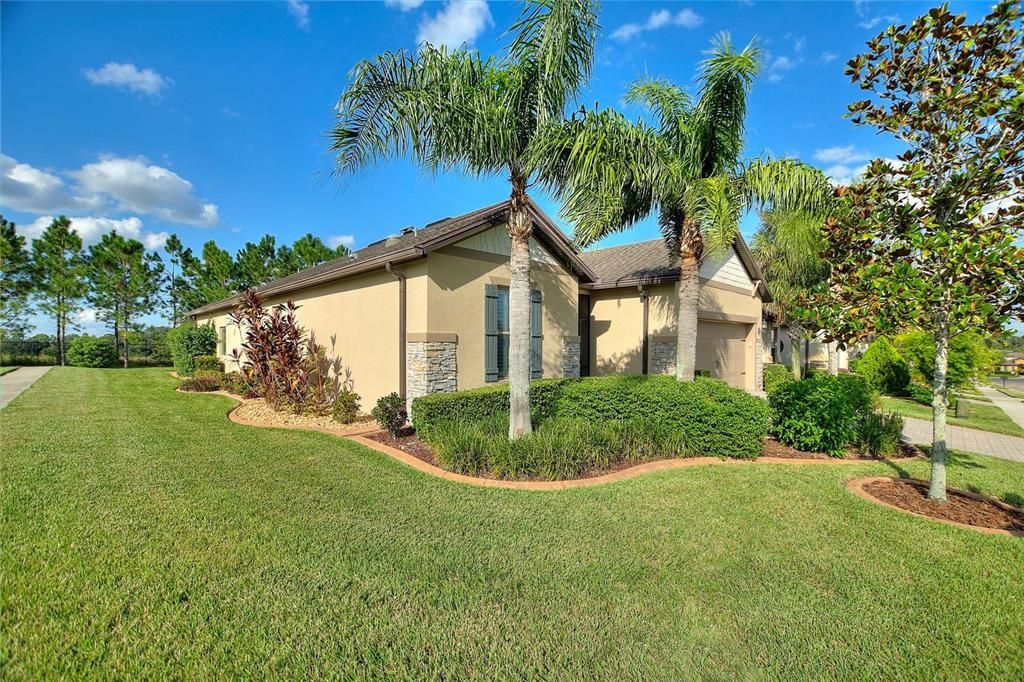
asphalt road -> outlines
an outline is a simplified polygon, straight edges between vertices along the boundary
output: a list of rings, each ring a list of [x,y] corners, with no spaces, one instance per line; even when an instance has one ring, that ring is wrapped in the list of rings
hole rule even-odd
[[[1013,388],[1024,391],[1024,376],[1011,377],[991,376],[990,379],[993,385],[1000,387],[1006,387]]]

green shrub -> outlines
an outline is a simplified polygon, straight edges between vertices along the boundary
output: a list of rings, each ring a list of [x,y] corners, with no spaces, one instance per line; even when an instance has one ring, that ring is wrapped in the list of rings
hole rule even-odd
[[[956,335],[950,339],[947,356],[947,381],[950,386],[956,388],[970,385],[975,379],[983,379],[994,369],[1000,358],[1000,353],[988,347],[983,336],[974,331]],[[914,382],[930,387],[933,383],[935,364],[935,342],[931,335],[921,331],[912,331],[898,335],[895,340],[895,347],[907,362]]]
[[[456,420],[471,422],[509,415],[509,389],[506,384],[450,393],[436,393],[416,398],[412,402],[412,422],[419,435],[424,438],[439,424]],[[530,382],[531,419],[535,427],[554,416],[557,402],[562,386],[576,380],[556,379],[543,379]]]
[[[532,433],[511,441],[506,436],[508,425],[506,417],[494,417],[477,422],[443,421],[431,432],[430,441],[439,465],[451,471],[471,475],[487,472],[496,477],[507,479],[538,478],[553,480],[575,478],[587,473],[604,470],[619,462],[635,462],[689,456],[677,430],[648,423],[632,422],[597,423],[583,420],[557,418],[546,421]]]
[[[80,336],[72,339],[67,349],[67,360],[70,365],[79,367],[102,368],[114,366],[118,361],[117,353],[109,339],[100,338],[89,336]]]
[[[233,394],[248,397],[251,392],[245,379],[240,372],[234,371],[223,374],[221,381],[221,387],[226,391]]]
[[[223,378],[223,374],[219,372],[205,370],[203,371],[197,371],[194,376],[185,378],[180,384],[179,388],[184,391],[197,392],[210,392],[220,390]]]
[[[898,413],[891,413],[871,412],[860,420],[857,430],[856,443],[862,453],[875,457],[886,457],[895,454],[899,447],[904,424],[903,418]]]
[[[615,376],[583,379],[563,385],[556,407],[558,417],[596,422],[629,421],[667,426],[674,430],[691,453],[725,457],[754,458],[761,454],[770,421],[770,411],[764,401],[718,380],[700,377],[691,382],[680,382],[669,376]]]
[[[930,406],[932,405],[933,395],[931,388],[912,383],[907,386],[907,396],[912,400],[923,405]]]
[[[381,428],[388,431],[393,436],[398,436],[407,421],[407,415],[405,401],[398,393],[393,392],[379,399],[371,414]]]
[[[224,368],[223,364],[216,355],[197,355],[193,360],[194,373],[202,371],[224,372]]]
[[[793,380],[792,372],[790,368],[781,364],[765,364],[763,368],[763,390],[767,393],[772,393],[778,386],[787,381]]]
[[[803,380],[785,383],[769,396],[772,413],[772,432],[782,443],[804,451],[826,452],[834,456],[842,456],[847,445],[853,442],[859,422],[871,413],[875,397],[863,378],[853,375],[832,376],[825,374],[817,374]]]
[[[349,388],[343,388],[337,395],[332,409],[333,417],[337,421],[344,424],[349,424],[355,421],[359,414],[360,404],[360,395]]]
[[[871,344],[858,361],[856,365],[857,374],[863,377],[872,388],[887,394],[896,395],[904,394],[910,382],[910,374],[908,365],[893,345],[884,337],[880,337]]]
[[[217,340],[217,334],[212,324],[205,325],[182,325],[171,330],[167,335],[167,342],[170,347],[175,369],[180,376],[191,376],[196,372],[195,361],[196,356],[212,355],[216,352]]]

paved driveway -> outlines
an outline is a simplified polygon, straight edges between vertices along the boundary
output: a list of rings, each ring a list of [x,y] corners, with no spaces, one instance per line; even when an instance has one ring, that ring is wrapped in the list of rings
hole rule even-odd
[[[22,367],[0,377],[0,410],[33,384],[44,374],[51,369],[48,365],[43,367]]]

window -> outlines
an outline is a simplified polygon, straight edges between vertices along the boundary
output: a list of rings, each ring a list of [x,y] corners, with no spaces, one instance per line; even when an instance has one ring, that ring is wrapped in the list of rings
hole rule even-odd
[[[226,344],[227,328],[226,326],[220,326],[218,332],[218,353],[221,355],[227,355],[227,348]]]
[[[485,297],[485,381],[492,382],[506,379],[508,375],[510,342],[509,337],[510,318],[509,291],[508,287],[488,284],[486,288]],[[531,378],[540,378],[542,374],[542,305],[541,292],[534,289],[531,293],[530,322],[531,333],[530,348]]]

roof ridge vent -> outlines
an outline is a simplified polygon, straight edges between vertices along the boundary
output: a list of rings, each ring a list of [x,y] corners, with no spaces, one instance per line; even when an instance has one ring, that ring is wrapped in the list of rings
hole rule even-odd
[[[400,230],[400,236],[415,235],[416,233],[416,228],[411,225],[405,227]]]

